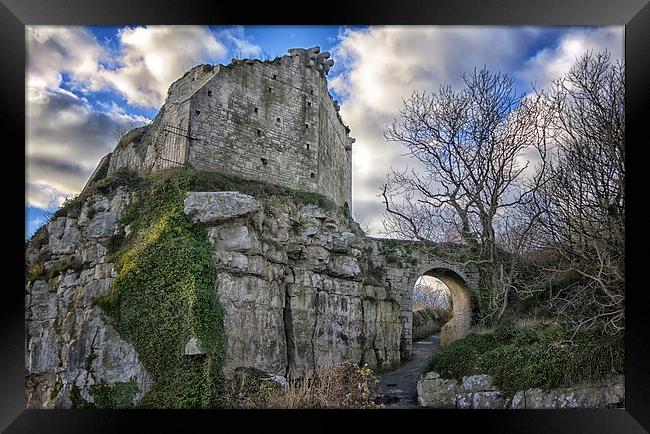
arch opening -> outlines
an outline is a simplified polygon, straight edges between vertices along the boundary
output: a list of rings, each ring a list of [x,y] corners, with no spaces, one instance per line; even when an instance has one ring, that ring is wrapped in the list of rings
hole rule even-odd
[[[434,268],[427,271],[417,280],[420,284],[427,283],[434,286],[431,289],[436,298],[435,302],[439,305],[439,309],[444,315],[441,316],[441,322],[440,341],[442,346],[447,345],[455,340],[465,336],[469,333],[471,326],[471,302],[470,295],[467,284],[463,278],[455,272],[451,270],[443,268]],[[416,310],[420,303],[416,299],[416,290],[414,289],[413,309]],[[418,298],[423,298],[419,294]]]

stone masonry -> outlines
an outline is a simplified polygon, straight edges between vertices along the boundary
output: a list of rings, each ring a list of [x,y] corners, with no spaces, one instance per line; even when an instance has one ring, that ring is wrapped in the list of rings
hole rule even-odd
[[[555,409],[578,408],[607,408],[624,406],[625,394],[624,376],[618,375],[601,382],[593,384],[584,384],[544,391],[539,388],[517,391],[512,398],[507,398],[493,383],[492,377],[487,374],[466,376],[460,381],[453,379],[442,379],[437,372],[428,372],[423,375],[417,385],[419,406],[434,408],[478,409]]]
[[[300,190],[321,193],[340,206],[351,206],[351,156],[353,139],[338,113],[339,107],[328,92],[326,75],[333,62],[326,53],[315,47],[310,49],[291,49],[290,54],[271,61],[235,60],[229,65],[197,65],[170,86],[165,103],[150,125],[136,129],[125,135],[109,157],[107,176],[124,167],[147,173],[173,167],[184,166],[268,182]]]

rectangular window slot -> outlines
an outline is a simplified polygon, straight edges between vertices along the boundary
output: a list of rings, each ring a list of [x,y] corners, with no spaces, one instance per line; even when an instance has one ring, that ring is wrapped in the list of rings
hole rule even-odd
[[[311,89],[310,92],[311,95],[315,94],[314,93],[313,89]]]
[[[273,74],[273,79],[277,79],[277,75],[275,74]]]
[[[207,93],[209,97],[212,96],[212,91],[210,90],[209,89]]]
[[[277,123],[280,123],[281,122],[281,118],[277,117],[276,120]]]
[[[305,124],[305,129],[309,129],[309,124]]]
[[[310,107],[311,107],[311,102],[307,102],[307,106]]]
[[[200,115],[201,112],[199,110],[195,110],[196,115]]]
[[[315,173],[312,172],[310,175],[311,178],[315,178]]]
[[[270,86],[268,89],[269,92],[272,92],[273,90]]]
[[[307,143],[306,145],[306,149],[309,150],[310,148],[310,144]]]
[[[258,113],[258,109],[256,106],[254,109],[254,113],[258,114],[256,113]]]
[[[264,166],[266,166],[268,164],[268,160],[265,158],[261,158],[261,161]]]
[[[261,136],[262,135],[262,131],[261,129],[257,129],[257,136]]]

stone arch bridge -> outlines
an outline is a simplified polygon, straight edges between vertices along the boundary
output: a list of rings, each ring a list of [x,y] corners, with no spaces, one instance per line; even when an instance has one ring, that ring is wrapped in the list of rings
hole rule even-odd
[[[454,253],[458,253],[465,247],[460,245],[427,243],[414,241],[375,238],[371,238],[373,245],[373,265],[383,271],[384,283],[395,297],[400,307],[403,324],[400,346],[401,359],[410,359],[412,347],[412,296],[415,284],[420,276],[429,276],[437,278],[449,288],[452,296],[452,318],[441,328],[441,345],[446,345],[468,334],[472,325],[472,307],[478,298],[478,271],[473,264],[466,265],[441,258],[452,257]]]

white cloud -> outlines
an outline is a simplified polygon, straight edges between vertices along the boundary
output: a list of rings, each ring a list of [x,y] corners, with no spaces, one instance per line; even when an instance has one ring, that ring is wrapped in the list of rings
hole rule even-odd
[[[540,53],[537,66],[526,58],[529,48],[543,36],[560,30],[554,29],[519,27],[448,27],[392,26],[345,31],[339,35],[340,43],[333,51],[335,67],[329,77],[330,85],[344,100],[341,105],[341,116],[351,129],[351,133],[357,140],[353,149],[353,212],[375,229],[382,229],[383,203],[378,195],[386,174],[393,168],[400,170],[415,163],[402,155],[407,150],[400,144],[386,141],[383,136],[386,125],[399,114],[403,99],[408,99],[414,90],[436,91],[443,81],[459,87],[462,83],[461,74],[486,65],[489,70],[507,72],[521,78],[519,70],[525,63],[529,74],[547,64],[549,75],[564,70],[564,58],[583,49],[589,48],[600,49],[622,35],[620,29],[601,29],[597,31],[567,32],[558,45]]]
[[[245,36],[245,31],[243,26],[236,26],[234,27],[230,27],[217,33],[217,36],[221,39],[229,40],[234,46],[233,54],[237,57],[249,57],[254,58],[262,54],[262,48],[259,46],[247,40]]]
[[[556,46],[544,48],[533,57],[527,61],[519,75],[523,79],[534,84],[537,88],[542,89],[548,86],[552,80],[567,73],[579,57],[590,51],[597,52],[607,49],[611,54],[611,60],[623,60],[624,44],[622,27],[606,27],[602,28],[578,29],[569,31],[562,37]]]
[[[119,35],[121,50],[118,60],[119,66],[114,69],[102,68],[92,82],[93,91],[109,86],[117,90],[133,105],[158,108],[164,101],[168,87],[186,71],[198,63],[213,61],[225,56],[227,49],[206,27],[192,26],[151,26],[147,27],[124,28],[120,30]]]
[[[58,190],[48,185],[49,184],[27,182],[26,185],[26,203],[32,206],[38,207],[38,208],[51,210],[60,207],[66,198],[71,192],[66,193]]]
[[[100,60],[106,55],[105,51],[85,28],[80,27],[30,26],[26,28],[27,68],[27,86],[31,88],[44,88],[55,89],[59,88],[63,73],[69,73],[74,80],[82,82],[89,79],[97,73]]]
[[[59,206],[64,198],[78,193],[102,156],[111,151],[115,143],[113,133],[118,126],[127,125],[133,122],[143,123],[148,120],[140,116],[131,116],[119,111],[96,112],[88,103],[67,91],[62,90],[31,88],[27,91],[26,130],[26,147],[27,203],[34,206],[50,208]]]

